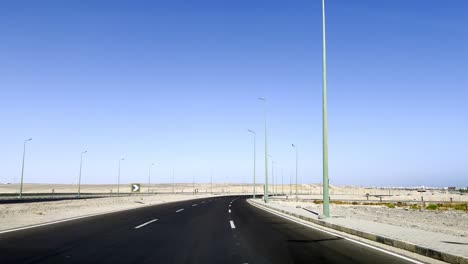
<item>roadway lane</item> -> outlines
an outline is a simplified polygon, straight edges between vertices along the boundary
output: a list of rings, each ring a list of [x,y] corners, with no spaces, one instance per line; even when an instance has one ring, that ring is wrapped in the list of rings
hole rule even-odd
[[[251,206],[242,198],[233,200],[237,197],[217,197],[171,203],[86,218],[7,233],[0,234],[0,263],[180,263],[361,263],[409,263],[401,259],[300,225]]]

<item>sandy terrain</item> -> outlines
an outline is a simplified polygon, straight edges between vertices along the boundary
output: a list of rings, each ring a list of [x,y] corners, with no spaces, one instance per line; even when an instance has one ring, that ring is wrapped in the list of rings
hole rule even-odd
[[[162,194],[160,195],[149,195],[118,197],[93,199],[71,200],[67,200],[48,202],[27,203],[15,204],[0,204],[0,230],[4,230],[24,226],[54,221],[62,219],[97,213],[136,208],[149,205],[159,204],[167,202],[193,199],[212,196],[208,194],[195,195],[191,194]]]
[[[77,193],[78,185],[63,184],[23,184],[23,193]],[[212,191],[216,193],[245,193],[252,192],[252,185],[232,184],[213,184],[212,188],[210,184],[205,183],[203,184],[194,184],[199,193],[209,193]],[[148,184],[141,184],[141,193],[147,193],[148,191],[154,193],[173,193],[173,191],[177,193],[193,193],[193,189],[194,185],[191,183],[176,183],[175,185],[169,184],[152,184],[148,186]],[[95,185],[81,185],[81,193],[117,193],[117,184],[97,184]],[[0,186],[0,194],[5,193],[18,193],[20,188],[18,184],[4,184]],[[131,184],[121,184],[119,188],[121,193],[127,193],[131,191]],[[261,185],[257,186],[257,191],[261,192]]]
[[[196,184],[195,187],[198,191],[197,195],[193,195],[193,184],[189,183],[184,184],[179,183],[174,185],[168,184],[149,185],[149,193],[160,193],[156,195],[135,195],[123,197],[46,202],[14,204],[0,204],[0,230],[46,222],[88,214],[141,207],[141,206],[201,197],[210,196],[211,191],[218,194],[252,194],[252,185],[242,184]],[[332,204],[331,208],[333,215],[367,220],[462,236],[468,236],[468,212],[451,210],[422,211],[402,208],[388,208],[387,206],[343,205]],[[421,196],[428,205],[432,201],[463,203],[468,203],[468,194],[451,193],[443,190],[428,191],[421,193],[414,190],[390,190],[386,189],[331,186],[330,195],[332,201],[340,201],[379,202],[382,194],[382,202],[402,201],[408,204],[421,204]],[[51,184],[24,184],[24,193],[73,193],[77,191],[77,185]],[[310,199],[321,200],[321,185],[299,185],[300,199]],[[81,193],[117,193],[117,185],[81,185]],[[19,186],[14,184],[0,185],[0,194],[12,194],[18,192]],[[321,205],[308,201],[292,204],[310,207],[316,211],[321,212]],[[274,188],[277,192],[291,193],[290,185],[270,187],[271,192]],[[122,184],[119,192],[130,192],[130,184]],[[148,185],[142,184],[142,193],[146,194],[148,190]],[[257,193],[264,193],[260,184],[257,188]],[[272,198],[272,200],[285,200],[285,196]],[[295,196],[288,195],[290,200]],[[295,192],[294,185],[291,192]],[[172,194],[173,190],[179,194]],[[365,194],[370,194],[369,199]]]
[[[361,205],[341,205],[331,204],[330,209],[332,216],[367,220],[376,222],[417,229],[454,235],[464,237],[468,237],[468,211],[454,210],[424,210],[420,211],[403,207],[389,208],[386,206],[373,205],[375,206]],[[322,205],[309,202],[279,201],[272,202],[295,206],[299,205],[304,208],[310,209],[315,212],[322,213]]]
[[[422,196],[424,201],[457,202],[468,202],[468,193],[461,195],[458,193],[453,193],[443,190],[428,190],[422,193],[415,190],[367,188],[359,187],[337,186],[330,186],[330,193],[331,199],[337,200],[360,201],[381,201],[397,201],[420,202]],[[214,183],[212,186],[208,183],[197,183],[195,186],[199,193],[229,193],[252,194],[252,184],[226,184]],[[77,192],[77,185],[63,184],[25,184],[23,188],[23,193],[72,193]],[[152,184],[148,186],[147,184],[141,184],[141,193],[149,192],[158,193],[169,193],[176,192],[193,193],[193,183],[176,183],[175,185],[169,184]],[[315,184],[304,184],[297,186],[301,199],[321,199],[321,185]],[[117,185],[113,184],[102,184],[100,185],[81,185],[81,193],[117,193]],[[295,194],[295,186],[286,185],[282,186],[269,186],[270,192],[291,194]],[[0,194],[5,193],[13,194],[18,192],[19,188],[19,184],[4,184],[0,186]],[[120,184],[120,192],[130,192],[130,184]],[[263,193],[263,185],[259,184],[256,189],[256,193]],[[369,197],[365,196],[369,193]]]

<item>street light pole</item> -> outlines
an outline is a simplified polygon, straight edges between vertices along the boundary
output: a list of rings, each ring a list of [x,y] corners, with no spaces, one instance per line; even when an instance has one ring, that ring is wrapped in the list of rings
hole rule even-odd
[[[150,190],[151,176],[151,168],[156,164],[152,163],[151,163],[149,167],[149,171],[148,182],[148,186],[147,191],[149,195]]]
[[[265,191],[264,195],[265,203],[268,203],[269,200],[268,195],[269,197],[268,186],[268,165],[267,138],[267,118],[266,103],[266,99],[264,98],[258,98],[258,99],[263,101],[264,103],[264,114],[265,132]]]
[[[78,189],[77,196],[79,199],[80,195],[81,179],[82,172],[82,168],[83,154],[86,154],[87,152],[87,150],[86,150],[82,152],[81,151],[80,162],[79,176]]]
[[[281,181],[282,183],[281,188],[281,192],[283,196],[284,194],[284,179],[283,175],[284,177],[283,168],[281,168]]]
[[[20,189],[19,198],[22,198],[23,184],[24,170],[25,158],[26,148],[26,144],[27,142],[32,140],[32,138],[30,138],[24,141],[23,154],[22,165],[21,178]]]
[[[296,152],[296,183],[295,190],[296,196],[296,200],[298,200],[298,147],[296,145],[292,144],[292,147],[294,147]]]
[[[322,101],[323,123],[323,217],[330,217],[329,200],[329,188],[328,165],[328,142],[327,119],[327,92],[326,53],[326,38],[325,15],[325,0],[322,0],[322,45],[323,49],[322,64],[323,69],[322,81],[323,85],[322,90]]]
[[[289,185],[290,189],[290,195],[292,195],[292,187],[293,189],[292,184],[292,175],[290,175],[290,187]]]
[[[256,132],[252,130],[247,130],[251,133],[253,133],[254,137],[254,153],[253,170],[253,199],[257,198],[256,197]]]
[[[117,193],[120,194],[120,189],[119,191],[120,183],[121,167],[121,161],[125,160],[123,159],[125,158],[121,158],[120,160],[119,158],[118,174],[118,180]]]
[[[173,167],[172,174],[172,183],[173,181],[172,188],[172,193],[175,194],[175,170]]]
[[[275,163],[273,159],[271,159],[272,161],[271,171],[272,177],[272,188],[273,196],[276,195],[275,180],[275,173],[274,175],[275,171]]]
[[[272,193],[273,197],[275,193],[274,188],[274,177],[273,179],[274,173],[274,163],[272,155],[268,155],[268,157],[269,157],[271,161],[271,165],[272,165],[271,167],[272,181],[271,180],[272,186],[271,185]]]

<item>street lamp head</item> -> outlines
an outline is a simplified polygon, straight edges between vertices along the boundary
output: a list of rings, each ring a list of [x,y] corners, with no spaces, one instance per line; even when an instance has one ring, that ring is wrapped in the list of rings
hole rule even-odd
[[[256,132],[252,130],[248,129],[248,132],[255,134],[256,134]]]
[[[296,147],[293,143],[292,146],[293,147],[295,148]]]
[[[28,139],[24,141],[31,141],[33,139],[31,138]]]
[[[266,101],[266,99],[264,98],[258,98],[258,100]]]
[[[119,159],[122,160],[126,160],[123,158]]]

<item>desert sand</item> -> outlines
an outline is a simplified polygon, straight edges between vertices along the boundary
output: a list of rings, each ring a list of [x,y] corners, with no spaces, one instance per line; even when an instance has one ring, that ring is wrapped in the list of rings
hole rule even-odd
[[[192,194],[164,194],[160,195],[136,195],[121,197],[113,197],[93,199],[67,200],[44,202],[29,203],[9,204],[0,204],[0,230],[12,229],[19,227],[49,222],[86,215],[130,209],[170,202],[194,199],[213,196],[209,194],[194,195]]]
[[[422,206],[424,200],[424,206],[433,203],[468,204],[468,194],[462,194],[445,190],[429,190],[422,192],[414,190],[351,187],[330,186],[330,195],[332,202],[344,201],[344,204],[331,204],[332,215],[362,219],[425,230],[445,233],[460,236],[468,236],[468,212],[464,210],[425,210]],[[217,195],[240,194],[252,194],[252,185],[246,184],[194,184],[198,194],[193,194],[194,187],[193,183],[178,183],[174,184],[163,184],[141,185],[141,193],[122,197],[111,197],[107,198],[12,204],[0,204],[0,230],[53,221],[68,218],[97,213],[136,208],[149,205]],[[283,203],[292,203],[320,212],[322,206],[316,202],[322,200],[321,191],[321,186],[317,184],[298,185],[299,201],[295,202],[295,186],[286,185],[282,186],[270,186],[270,192],[286,193],[286,195],[272,197],[271,201]],[[52,184],[24,184],[24,193],[74,193],[78,190],[76,185]],[[81,185],[81,193],[117,193],[117,185]],[[0,194],[14,194],[18,192],[19,188],[18,184],[0,185]],[[121,184],[120,193],[130,193],[130,184]],[[395,204],[401,201],[405,206],[390,208],[385,204]],[[263,186],[259,185],[256,189],[258,194],[263,194]],[[416,210],[410,205],[422,207],[422,210]],[[375,205],[365,205],[371,202]]]
[[[390,208],[385,205],[358,205],[336,204],[330,204],[330,210],[332,217],[343,217],[353,219],[359,219],[371,221],[416,229],[448,234],[463,237],[468,237],[468,211],[458,210],[426,210],[412,209],[408,206]],[[289,201],[276,199],[272,201],[273,203],[287,204],[295,207],[300,206],[317,213],[321,214],[322,210],[322,205],[309,202],[305,202],[290,200]]]

